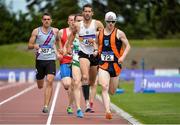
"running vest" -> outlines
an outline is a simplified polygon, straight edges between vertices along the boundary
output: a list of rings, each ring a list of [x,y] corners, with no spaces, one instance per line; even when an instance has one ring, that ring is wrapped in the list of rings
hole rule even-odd
[[[115,28],[110,35],[104,35],[104,30],[102,30],[100,31],[98,39],[99,39],[99,49],[100,63],[103,64],[103,63],[105,64],[107,62],[118,62],[118,58],[122,56],[123,52],[122,45],[122,41],[118,39],[117,39],[116,35],[117,31],[117,29]]]
[[[86,54],[93,54],[94,50],[94,49],[93,45],[88,42],[88,39],[91,38],[95,40],[96,38],[96,30],[97,32],[96,24],[96,20],[92,20],[90,26],[87,28],[85,27],[83,21],[80,22],[80,30],[78,34],[79,34],[80,47],[80,51],[81,51]]]
[[[72,59],[72,56],[66,55],[65,54],[61,60],[60,59],[60,64],[62,64],[71,63]],[[64,27],[63,32],[61,39],[62,47],[64,47],[65,43],[66,43],[68,38],[67,33],[66,27],[65,29]]]
[[[35,41],[36,44],[39,44],[39,48],[40,47],[37,53],[36,54],[36,59],[39,60],[56,60],[56,56],[55,51],[53,45],[54,45],[56,40],[55,37],[54,32],[53,34],[53,29],[54,28],[50,27],[48,33],[46,34],[42,32],[42,27],[39,27],[38,30],[38,34]]]
[[[73,42],[73,61],[78,61],[79,63],[79,56],[78,54],[79,50],[79,44],[80,44],[77,34]]]

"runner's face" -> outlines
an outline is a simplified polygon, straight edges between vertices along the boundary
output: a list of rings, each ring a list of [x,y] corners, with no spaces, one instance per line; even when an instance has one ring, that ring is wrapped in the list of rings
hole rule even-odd
[[[106,21],[106,27],[111,30],[112,30],[115,26],[116,21]]]
[[[92,8],[88,7],[85,7],[83,13],[82,13],[85,20],[90,20],[91,19],[93,15]]]
[[[75,20],[75,22],[79,22],[83,20],[83,16],[77,16]]]
[[[74,16],[69,16],[68,19],[68,24],[71,28],[74,22]]]
[[[44,15],[42,19],[43,26],[48,28],[51,24],[52,21],[50,16]]]

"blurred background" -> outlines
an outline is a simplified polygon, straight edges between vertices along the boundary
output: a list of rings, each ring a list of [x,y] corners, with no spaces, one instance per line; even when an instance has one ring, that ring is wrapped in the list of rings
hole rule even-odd
[[[3,68],[11,67],[15,68],[18,67],[22,68],[26,67],[33,68],[33,59],[32,61],[33,56],[31,52],[27,50],[27,43],[33,29],[41,25],[41,17],[44,12],[48,12],[52,14],[53,22],[52,26],[56,27],[60,29],[67,26],[67,23],[66,23],[68,15],[81,12],[83,5],[87,3],[93,4],[94,14],[93,18],[100,20],[104,23],[104,16],[106,12],[111,11],[117,12],[118,20],[116,26],[125,32],[130,43],[132,47],[131,51],[126,60],[124,64],[124,68],[141,68],[141,61],[144,60],[145,64],[145,68],[149,69],[162,68],[180,68],[180,56],[178,56],[180,53],[180,40],[179,42],[180,34],[180,0],[65,0],[67,1],[59,0],[0,0],[0,15],[1,19],[0,24],[0,34],[1,58],[3,55],[3,60],[0,61],[0,67]],[[1,46],[9,44],[11,48],[5,48],[8,46]],[[4,52],[7,56],[5,58]],[[21,43],[17,45],[17,43]],[[18,63],[20,60],[20,64]]]
[[[106,12],[113,11],[117,14],[118,18],[116,25],[116,27],[124,31],[131,45],[131,50],[123,64],[123,69],[120,76],[120,82],[117,93],[113,96],[111,96],[111,101],[122,109],[131,114],[137,119],[143,123],[148,124],[180,124],[180,99],[179,101],[180,93],[180,0],[0,0],[0,81],[6,81],[6,84],[20,82],[26,83],[27,82],[35,83],[35,58],[33,50],[28,50],[27,46],[32,30],[41,25],[41,17],[44,12],[48,12],[52,15],[53,21],[52,26],[60,29],[67,26],[67,19],[70,14],[80,13],[84,4],[89,3],[93,4],[94,14],[93,18],[100,20],[104,23],[104,16]],[[97,91],[100,95],[100,88],[98,87]],[[59,67],[59,63],[57,60],[57,70]],[[145,94],[143,93],[157,93],[155,94]],[[56,79],[58,79],[59,69],[57,75]],[[120,97],[119,94],[123,94]]]

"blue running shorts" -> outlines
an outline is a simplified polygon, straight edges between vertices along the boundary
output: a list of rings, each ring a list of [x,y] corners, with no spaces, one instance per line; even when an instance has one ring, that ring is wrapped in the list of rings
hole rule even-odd
[[[62,79],[66,77],[72,77],[72,74],[71,63],[66,63],[68,64],[61,64],[60,67],[60,71],[61,79]]]

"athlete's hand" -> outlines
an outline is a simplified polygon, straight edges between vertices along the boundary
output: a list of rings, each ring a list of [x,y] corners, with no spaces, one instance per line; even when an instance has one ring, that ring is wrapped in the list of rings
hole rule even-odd
[[[38,50],[40,48],[39,45],[40,44],[34,44],[34,49]]]
[[[57,53],[56,55],[57,59],[60,59],[60,54]]]
[[[123,63],[124,59],[122,56],[118,59],[118,63],[121,64]]]
[[[96,57],[98,54],[98,50],[96,50],[93,52],[93,56]]]
[[[59,54],[63,54],[63,49],[58,49]]]
[[[66,49],[67,54],[71,55],[72,53],[72,51],[73,45],[68,45],[68,47]]]
[[[88,42],[92,44],[96,41],[91,38],[89,38],[88,41]]]
[[[64,57],[63,56],[62,54],[58,54],[57,57],[58,60],[60,60]]]

